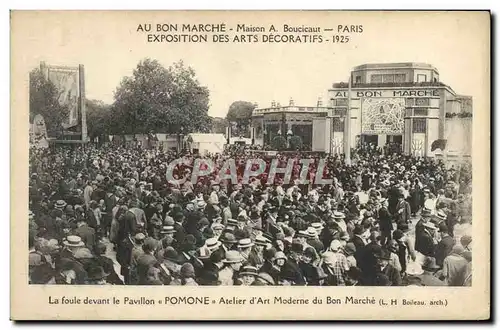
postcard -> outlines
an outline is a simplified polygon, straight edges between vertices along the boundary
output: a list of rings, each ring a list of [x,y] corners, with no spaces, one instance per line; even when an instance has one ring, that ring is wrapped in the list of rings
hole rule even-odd
[[[11,178],[11,320],[485,320],[490,318],[490,12],[480,11],[11,11]]]

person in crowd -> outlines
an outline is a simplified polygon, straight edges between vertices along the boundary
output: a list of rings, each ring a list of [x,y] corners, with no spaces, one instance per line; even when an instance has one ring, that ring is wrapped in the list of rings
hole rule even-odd
[[[219,154],[205,155],[214,162],[214,171],[191,182],[195,156],[188,151],[150,150],[148,146],[104,145],[88,145],[84,146],[56,146],[47,150],[30,149],[29,236],[29,283],[75,285],[81,284],[148,285],[253,285],[364,286],[369,285],[398,286],[409,281],[420,286],[434,285],[471,286],[472,239],[469,232],[456,232],[469,228],[472,220],[470,184],[472,176],[471,169],[466,163],[458,173],[441,160],[402,155],[397,145],[388,146],[384,150],[363,143],[353,149],[353,164],[347,165],[341,155],[330,155],[326,159],[323,177],[333,179],[328,185],[302,184],[300,159],[309,158],[312,162],[305,175],[313,183],[321,155],[299,151],[270,156],[249,146],[245,151],[230,148]],[[260,159],[267,165],[264,172],[244,181],[247,159]],[[293,161],[290,181],[280,172],[268,183],[270,165],[276,158],[281,168]],[[166,173],[168,164],[181,156],[185,161],[174,169],[173,178],[187,179],[182,185],[168,180]],[[235,160],[236,177],[224,177],[220,174],[227,159]]]

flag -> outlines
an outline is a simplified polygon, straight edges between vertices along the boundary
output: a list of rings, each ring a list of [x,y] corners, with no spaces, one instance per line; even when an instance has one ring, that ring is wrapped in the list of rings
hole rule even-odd
[[[443,139],[439,139],[434,141],[433,141],[431,145],[431,152],[432,152],[437,149],[445,150],[444,149],[446,148],[447,140]]]

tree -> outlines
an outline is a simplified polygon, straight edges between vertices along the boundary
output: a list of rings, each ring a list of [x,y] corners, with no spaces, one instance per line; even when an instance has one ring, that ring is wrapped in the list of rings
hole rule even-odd
[[[230,106],[226,118],[230,123],[235,123],[238,132],[234,135],[247,135],[244,133],[249,132],[249,128],[251,123],[252,113],[256,106],[256,105],[250,102],[246,101],[234,101]]]
[[[87,126],[88,131],[88,135],[92,140],[96,137],[105,135],[109,134],[111,121],[110,120],[111,106],[105,104],[99,100],[86,100]]]
[[[287,145],[287,141],[286,140],[283,136],[279,135],[276,135],[272,140],[271,147],[275,150],[281,151],[286,149]]]
[[[58,93],[56,86],[52,82],[45,78],[42,72],[38,67],[30,72],[29,79],[30,84],[29,95],[29,108],[30,122],[36,114],[41,114],[44,118],[47,129],[48,135],[51,136],[57,135],[62,132],[62,124],[68,120],[68,107],[60,104],[57,97]]]
[[[131,77],[125,77],[115,92],[115,101],[110,113],[111,131],[115,134],[130,134],[156,132],[175,133],[206,132],[210,130],[211,121],[208,115],[209,99],[209,92],[207,88],[200,85],[192,68],[184,66],[182,61],[176,63],[168,68],[163,67],[157,60],[145,59],[138,64]]]
[[[299,150],[302,148],[303,142],[301,137],[297,135],[294,135],[290,137],[289,141],[290,149],[293,150]]]
[[[211,132],[214,133],[226,134],[226,129],[227,128],[229,123],[228,122],[225,118],[216,117],[212,117],[212,128]]]

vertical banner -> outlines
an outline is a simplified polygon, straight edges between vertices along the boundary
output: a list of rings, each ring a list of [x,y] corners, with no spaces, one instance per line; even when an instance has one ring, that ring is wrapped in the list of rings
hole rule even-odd
[[[79,115],[78,111],[79,93],[79,72],[78,68],[49,67],[48,68],[48,78],[55,86],[58,92],[57,98],[60,105],[67,107],[68,111],[66,122],[62,124],[64,128],[70,128],[78,125]]]

